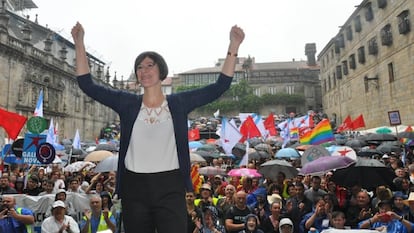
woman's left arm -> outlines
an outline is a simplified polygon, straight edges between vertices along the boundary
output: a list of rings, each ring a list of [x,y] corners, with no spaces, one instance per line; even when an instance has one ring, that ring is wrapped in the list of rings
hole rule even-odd
[[[230,35],[230,42],[229,47],[227,53],[227,55],[222,68],[222,73],[226,75],[226,76],[233,77],[237,60],[238,52],[240,44],[243,42],[245,35],[242,29],[236,25],[231,28]]]

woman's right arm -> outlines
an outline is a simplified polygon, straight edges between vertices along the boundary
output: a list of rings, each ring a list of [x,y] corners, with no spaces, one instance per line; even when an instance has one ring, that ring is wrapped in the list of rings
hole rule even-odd
[[[76,75],[79,76],[84,75],[90,73],[89,66],[84,43],[84,30],[82,26],[78,21],[75,26],[72,28],[71,32],[74,42],[75,46],[76,66]]]

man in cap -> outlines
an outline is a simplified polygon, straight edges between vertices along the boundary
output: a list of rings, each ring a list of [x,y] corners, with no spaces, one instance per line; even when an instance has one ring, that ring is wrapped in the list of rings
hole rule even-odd
[[[52,205],[52,216],[49,217],[44,220],[41,225],[42,233],[53,233],[57,232],[62,233],[78,233],[80,232],[79,227],[77,223],[72,217],[65,215],[66,210],[66,206],[64,202],[59,200],[55,201]]]
[[[295,232],[292,230],[294,229],[293,226],[293,222],[288,218],[282,218],[279,223],[279,232],[282,233],[291,233]]]
[[[210,184],[206,183],[205,183],[201,186],[200,191],[200,198],[194,201],[196,206],[202,209],[207,206],[216,206],[219,198],[213,197],[212,193],[213,195],[212,189]]]
[[[4,195],[2,201],[2,205],[3,209],[0,213],[0,232],[26,233],[30,233],[32,228],[31,224],[34,224],[34,215],[32,211],[28,209],[19,207],[16,206],[16,201],[14,196],[10,195]]]

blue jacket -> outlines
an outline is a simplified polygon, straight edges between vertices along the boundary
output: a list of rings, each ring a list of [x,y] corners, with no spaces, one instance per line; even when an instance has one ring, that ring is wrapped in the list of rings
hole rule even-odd
[[[220,97],[231,86],[232,78],[220,73],[216,82],[202,88],[173,94],[166,96],[172,117],[174,127],[180,170],[183,176],[184,183],[187,191],[193,191],[193,187],[190,174],[190,159],[189,154],[187,118],[188,114],[196,108],[209,103]],[[116,189],[115,193],[120,196],[120,188],[122,184],[121,174],[125,169],[124,161],[129,144],[134,123],[138,115],[142,102],[142,95],[139,95],[125,91],[111,88],[99,85],[94,82],[90,74],[85,74],[77,78],[80,89],[89,96],[100,103],[109,107],[119,114],[121,126],[121,132]]]

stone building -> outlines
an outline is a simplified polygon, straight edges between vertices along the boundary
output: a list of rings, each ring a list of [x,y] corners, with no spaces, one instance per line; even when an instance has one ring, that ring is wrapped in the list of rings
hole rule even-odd
[[[414,6],[414,0],[401,0],[397,1],[387,0],[363,0],[337,33],[324,48],[317,57],[321,67],[321,81],[323,100],[323,110],[330,116],[336,117],[339,124],[349,115],[353,119],[363,113],[367,128],[390,125],[388,113],[392,111],[399,111],[402,124],[409,125],[414,124],[414,107],[413,103],[414,93],[411,89],[414,85],[414,35],[412,29]]]
[[[248,83],[253,89],[255,95],[260,96],[267,94],[285,93],[292,94],[300,94],[305,97],[305,101],[302,105],[294,106],[290,105],[266,106],[260,110],[259,114],[266,115],[272,112],[276,114],[283,114],[291,112],[301,113],[305,113],[309,110],[314,110],[319,111],[322,107],[322,100],[319,76],[319,66],[316,62],[315,56],[316,52],[316,45],[312,43],[305,46],[305,53],[307,56],[307,61],[295,61],[256,63],[254,58],[248,57],[240,57],[237,62],[235,74],[232,83],[236,83],[243,79],[248,81]],[[200,68],[178,74],[173,82],[173,86],[181,86],[204,85],[215,82],[221,70],[224,59],[219,59],[218,63],[214,67]]]
[[[38,24],[36,19],[34,22],[17,14],[15,10],[20,10],[26,7],[32,8],[37,6],[31,1],[16,1],[8,0],[6,4],[3,0],[0,13],[0,107],[9,111],[18,113],[28,117],[32,117],[41,89],[44,93],[43,110],[44,116],[48,121],[53,118],[54,123],[58,123],[59,138],[73,138],[78,128],[82,139],[94,139],[99,136],[100,130],[109,123],[114,121],[118,118],[113,111],[87,97],[78,87],[75,76],[75,61],[74,44],[49,29]],[[105,63],[88,53],[92,75],[96,76],[96,81],[109,86],[109,71],[104,72]],[[0,127],[0,139],[7,138],[6,132]],[[21,131],[21,135],[28,131],[24,127]],[[22,2],[26,5],[17,4]]]

